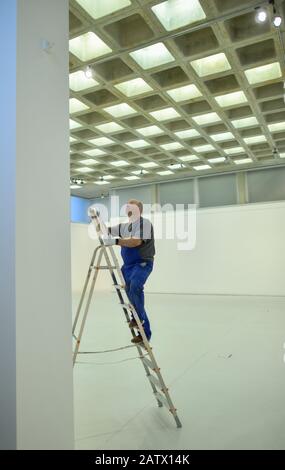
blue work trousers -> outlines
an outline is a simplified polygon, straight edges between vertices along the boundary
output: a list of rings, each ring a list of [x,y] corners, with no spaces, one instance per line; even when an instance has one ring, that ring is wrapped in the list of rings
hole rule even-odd
[[[125,281],[126,287],[126,292],[130,301],[134,306],[139,317],[143,325],[147,339],[149,340],[151,337],[151,332],[149,320],[144,306],[144,285],[153,268],[153,261],[144,261],[129,265],[124,264],[122,267],[122,273]]]

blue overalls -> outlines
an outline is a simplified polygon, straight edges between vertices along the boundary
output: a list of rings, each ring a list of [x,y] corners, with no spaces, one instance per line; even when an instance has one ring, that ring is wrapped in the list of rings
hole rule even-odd
[[[126,292],[130,301],[134,306],[139,317],[143,325],[147,339],[150,340],[151,336],[151,332],[149,320],[144,305],[144,285],[153,268],[153,260],[143,260],[140,255],[139,247],[135,248],[121,247],[121,253],[124,263],[122,267],[122,272],[126,286]]]

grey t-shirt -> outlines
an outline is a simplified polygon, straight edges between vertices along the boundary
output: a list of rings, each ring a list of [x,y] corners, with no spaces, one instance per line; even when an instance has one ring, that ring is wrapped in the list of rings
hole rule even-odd
[[[142,240],[142,244],[134,248],[122,247],[122,256],[126,264],[143,260],[153,260],[155,253],[154,235],[152,223],[147,219],[141,217],[134,222],[121,223],[115,226],[109,228],[109,232],[112,236],[116,237],[125,238],[138,238]]]

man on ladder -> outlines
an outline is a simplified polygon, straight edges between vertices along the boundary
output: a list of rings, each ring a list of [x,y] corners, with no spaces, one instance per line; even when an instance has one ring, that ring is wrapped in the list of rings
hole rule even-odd
[[[105,246],[117,245],[121,246],[121,254],[124,263],[121,269],[125,282],[125,287],[128,298],[135,308],[142,324],[148,341],[151,337],[150,323],[144,305],[144,285],[153,269],[155,251],[153,227],[150,221],[142,217],[143,205],[141,201],[133,199],[128,201],[126,208],[126,213],[129,219],[128,223],[122,223],[116,226],[108,227],[108,233],[103,238]],[[143,342],[142,336],[140,334],[132,339],[133,343],[138,344]],[[129,324],[130,328],[137,328],[137,323],[133,317]]]

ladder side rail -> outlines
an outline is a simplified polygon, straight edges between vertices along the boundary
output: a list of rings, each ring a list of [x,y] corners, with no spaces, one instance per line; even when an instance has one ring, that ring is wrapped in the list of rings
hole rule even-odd
[[[73,365],[75,364],[80,345],[81,340],[89,309],[95,285],[98,275],[99,271],[99,267],[102,257],[102,251],[100,251],[98,258],[97,265],[96,265],[92,281],[90,287],[90,289],[87,301],[83,315],[80,327],[78,336],[76,340],[76,344],[75,349],[73,356]]]
[[[94,250],[89,267],[83,289],[78,307],[76,313],[73,324],[72,333],[74,335],[76,327],[80,314],[81,310],[84,300],[86,292],[91,275],[95,260],[96,255],[98,251],[98,247],[97,246]]]

